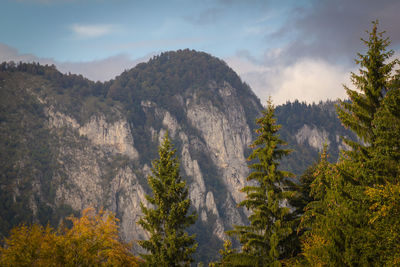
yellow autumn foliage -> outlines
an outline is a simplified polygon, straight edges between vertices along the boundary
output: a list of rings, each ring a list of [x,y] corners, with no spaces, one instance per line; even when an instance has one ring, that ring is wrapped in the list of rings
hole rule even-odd
[[[324,237],[317,234],[312,234],[311,232],[302,242],[302,250],[303,250],[302,254],[307,262],[313,266],[319,266],[317,267],[327,266],[329,261],[326,254],[327,250],[327,246],[329,246],[329,243]]]
[[[10,237],[5,239],[0,249],[0,266],[138,266],[138,260],[130,251],[131,245],[121,241],[118,235],[118,219],[111,213],[102,210],[96,214],[93,208],[83,210],[81,218],[77,218],[72,216],[67,219],[73,223],[70,229],[62,225],[56,230],[48,226],[45,227],[35,224],[31,226],[22,225],[11,230]]]

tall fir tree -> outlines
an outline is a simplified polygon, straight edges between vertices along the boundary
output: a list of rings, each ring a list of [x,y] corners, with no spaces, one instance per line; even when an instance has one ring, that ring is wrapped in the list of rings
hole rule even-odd
[[[338,204],[338,213],[342,214],[343,222],[340,230],[345,244],[342,249],[346,265],[363,264],[373,264],[380,265],[384,262],[376,245],[385,243],[383,237],[371,222],[371,199],[366,193],[369,187],[375,188],[386,184],[387,180],[394,178],[386,169],[391,160],[382,162],[376,159],[383,147],[382,140],[393,142],[391,138],[385,138],[385,131],[379,131],[386,99],[393,89],[396,83],[396,78],[393,74],[394,68],[398,64],[397,60],[389,61],[395,51],[386,49],[390,43],[389,38],[383,38],[385,32],[378,32],[378,22],[374,21],[368,40],[362,40],[369,49],[365,55],[358,54],[359,58],[356,62],[361,66],[360,75],[352,74],[353,82],[360,92],[346,89],[350,99],[349,103],[341,103],[347,112],[339,108],[338,114],[343,124],[353,130],[363,142],[357,142],[345,141],[350,145],[352,150],[344,152],[344,156],[337,166],[344,185],[341,193],[343,197],[342,201]],[[390,123],[387,119],[385,123]]]
[[[234,226],[234,230],[228,231],[228,235],[237,236],[241,244],[241,251],[236,253],[231,253],[225,256],[223,260],[227,266],[280,266],[283,255],[292,248],[286,247],[291,242],[286,242],[289,236],[294,233],[294,219],[289,207],[285,203],[295,195],[295,191],[290,191],[291,183],[289,177],[293,176],[290,172],[284,171],[278,169],[280,159],[290,153],[290,151],[281,147],[287,143],[280,139],[277,133],[280,127],[274,118],[274,107],[269,99],[267,109],[263,112],[263,116],[256,121],[259,127],[256,131],[258,136],[251,146],[254,149],[248,159],[252,163],[248,166],[253,170],[246,179],[252,184],[241,189],[246,195],[246,199],[241,202],[239,206],[247,208],[251,213],[249,217],[250,225],[240,226]]]
[[[351,79],[353,84],[357,90],[353,90],[344,85],[344,87],[348,96],[350,101],[339,101],[337,108],[337,112],[340,119],[344,126],[349,128],[356,133],[359,138],[368,146],[374,143],[375,137],[372,122],[376,113],[380,106],[383,99],[387,92],[392,86],[394,82],[392,72],[398,61],[394,60],[387,62],[394,54],[393,50],[386,51],[390,43],[389,37],[383,38],[384,32],[378,32],[378,21],[374,21],[372,31],[368,32],[369,36],[369,40],[361,39],[368,49],[366,54],[358,53],[358,59],[354,60],[361,67],[359,70],[360,74],[351,73]],[[362,157],[366,155],[365,147],[362,143],[344,139],[344,140],[353,150],[349,153],[351,157],[356,158]]]
[[[185,182],[180,175],[179,170],[179,161],[175,155],[176,151],[173,147],[166,132],[163,142],[158,150],[159,155],[159,159],[154,160],[152,164],[152,175],[148,176],[148,182],[153,194],[146,196],[147,202],[152,205],[147,207],[141,202],[141,208],[144,215],[138,222],[150,236],[149,240],[139,241],[139,245],[150,253],[141,255],[144,259],[147,266],[189,266],[193,260],[192,255],[195,251],[197,247],[194,235],[189,236],[185,229],[196,222],[197,215],[193,212],[189,214],[190,204],[190,200],[188,197],[188,190]]]

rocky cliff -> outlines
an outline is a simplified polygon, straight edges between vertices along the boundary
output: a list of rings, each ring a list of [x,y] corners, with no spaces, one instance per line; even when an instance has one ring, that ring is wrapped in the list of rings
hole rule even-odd
[[[168,130],[181,162],[181,174],[187,181],[192,205],[199,215],[197,222],[189,231],[196,232],[199,245],[197,258],[207,262],[215,257],[225,237],[224,231],[231,229],[233,224],[246,223],[245,211],[237,208],[237,204],[244,198],[240,190],[245,184],[248,171],[246,161],[255,128],[254,121],[259,115],[262,108],[260,102],[247,85],[223,62],[207,54],[188,50],[164,53],[104,84],[91,82],[80,76],[60,74],[54,67],[46,67],[33,64],[2,64],[0,69],[1,109],[0,117],[1,137],[1,215],[0,226],[3,234],[16,223],[33,221],[57,225],[62,218],[71,213],[76,213],[89,206],[114,211],[120,220],[121,236],[128,241],[146,238],[146,234],[136,223],[141,214],[139,203],[145,201],[144,195],[149,192],[146,179],[151,167],[151,161],[157,157],[157,148],[164,133]],[[330,140],[330,129],[324,129],[304,122],[293,132],[285,132],[292,146],[311,150],[308,161],[312,162],[318,155],[323,141]]]
[[[206,261],[216,254],[225,236],[224,232],[236,224],[244,223],[246,219],[242,211],[236,207],[243,196],[239,191],[244,185],[248,170],[245,159],[248,146],[252,140],[252,126],[248,121],[256,118],[252,115],[246,114],[246,110],[252,110],[255,115],[261,108],[257,98],[224,63],[206,54],[189,51],[181,51],[164,54],[120,76],[106,84],[99,86],[78,76],[62,75],[50,67],[34,66],[34,70],[22,70],[9,67],[1,72],[2,96],[12,101],[2,103],[2,132],[8,136],[2,140],[4,149],[12,154],[14,146],[9,146],[13,127],[19,131],[15,148],[19,151],[25,146],[28,153],[25,158],[20,155],[13,158],[6,154],[2,154],[2,161],[12,161],[12,168],[20,173],[3,173],[1,188],[12,187],[14,192],[9,192],[8,201],[15,202],[4,208],[5,213],[24,205],[17,213],[31,214],[23,220],[56,223],[69,212],[78,212],[89,206],[114,211],[120,220],[122,238],[128,241],[146,238],[146,234],[136,223],[141,214],[139,206],[148,190],[146,179],[151,167],[151,160],[157,157],[157,147],[167,129],[179,153],[182,175],[187,180],[192,204],[199,216],[198,221],[190,231],[197,233],[200,245],[198,257]],[[36,165],[35,150],[26,143],[38,141],[49,144],[44,154],[49,157],[43,166]],[[161,76],[160,80],[174,78],[169,83],[177,84],[174,89],[163,88],[163,84],[152,84],[153,75]],[[201,74],[209,63],[227,73],[216,77],[212,72]],[[189,76],[183,85],[175,75],[184,70]],[[182,66],[164,69],[164,65],[177,60],[183,61]],[[45,139],[35,133],[29,133],[29,127],[40,129],[46,133]],[[27,199],[21,198],[20,187],[24,187]],[[19,122],[11,118],[14,112],[21,118]],[[250,100],[256,105],[250,107],[243,106]],[[158,94],[150,93],[157,86]],[[142,77],[138,78],[136,73],[140,69]],[[247,98],[246,102],[240,99],[243,95]],[[28,127],[23,126],[27,123],[35,124]],[[200,79],[196,73],[206,76]],[[26,107],[26,101],[33,106]]]

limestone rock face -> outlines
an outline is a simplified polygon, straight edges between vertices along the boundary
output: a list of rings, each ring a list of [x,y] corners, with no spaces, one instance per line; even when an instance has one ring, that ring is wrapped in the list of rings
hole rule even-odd
[[[147,238],[147,234],[137,223],[141,215],[140,202],[146,203],[145,196],[148,189],[145,178],[151,173],[149,160],[143,159],[145,151],[138,149],[135,140],[141,139],[148,148],[158,147],[167,129],[181,163],[181,176],[186,180],[193,209],[198,213],[198,225],[209,239],[214,238],[220,242],[227,238],[225,231],[231,229],[233,224],[243,224],[246,220],[243,211],[237,209],[237,204],[245,197],[239,190],[246,184],[245,180],[249,171],[246,163],[245,152],[252,139],[250,127],[247,122],[245,111],[235,89],[227,82],[218,85],[214,82],[210,82],[208,88],[203,89],[214,91],[219,97],[218,104],[196,92],[176,96],[180,103],[182,116],[180,121],[168,108],[149,100],[140,101],[140,108],[147,118],[153,118],[157,123],[144,127],[145,136],[139,136],[135,128],[136,121],[129,122],[123,110],[116,108],[110,109],[108,113],[97,113],[89,117],[85,122],[50,105],[46,110],[48,121],[48,127],[58,138],[57,161],[59,165],[54,178],[57,179],[56,205],[70,205],[74,210],[79,211],[89,206],[108,209],[114,212],[120,220],[120,229],[122,237],[128,241]],[[158,157],[154,152],[151,159]]]
[[[244,178],[248,173],[244,152],[245,148],[249,146],[251,141],[251,135],[248,123],[247,124],[243,108],[234,94],[234,89],[228,84],[226,84],[218,90],[223,100],[222,106],[219,108],[215,107],[210,101],[198,99],[196,95],[191,99],[186,102],[188,119],[192,126],[198,129],[201,133],[201,137],[203,138],[213,160],[220,169],[224,182],[236,203],[238,203],[243,199],[243,195],[239,191],[244,185]]]
[[[137,159],[139,155],[134,146],[132,135],[127,120],[121,120],[110,123],[106,122],[104,115],[100,117],[92,117],[90,121],[86,124],[79,128],[79,134],[86,136],[96,145],[101,146],[106,150],[108,150],[112,153],[118,153],[126,155],[132,159]]]
[[[140,202],[145,202],[145,191],[138,181],[136,174],[126,162],[138,160],[139,155],[133,144],[133,139],[127,121],[123,119],[110,123],[106,122],[104,114],[99,117],[92,117],[90,121],[83,125],[79,125],[76,120],[67,115],[60,112],[54,112],[52,108],[48,110],[49,127],[53,132],[63,131],[60,137],[57,161],[60,165],[56,175],[59,185],[56,192],[56,203],[70,205],[74,210],[79,211],[87,207],[104,208],[113,212],[121,219],[120,231],[124,240],[130,240],[147,237],[146,233],[136,223],[141,215]]]
[[[324,129],[319,129],[316,127],[305,124],[297,133],[295,136],[297,142],[301,144],[308,143],[308,145],[316,149],[320,152],[323,150],[323,147],[325,143],[329,146],[330,142],[328,132]]]

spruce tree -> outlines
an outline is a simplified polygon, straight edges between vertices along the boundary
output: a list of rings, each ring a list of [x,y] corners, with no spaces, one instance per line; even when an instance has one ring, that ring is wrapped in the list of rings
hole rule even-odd
[[[371,199],[366,193],[369,187],[375,188],[386,185],[387,181],[394,178],[387,170],[391,161],[378,156],[383,147],[382,140],[393,142],[391,137],[385,139],[385,131],[379,131],[385,103],[388,95],[390,95],[396,83],[396,76],[393,75],[393,71],[398,61],[390,59],[394,52],[386,49],[390,43],[389,38],[384,38],[384,32],[378,32],[378,22],[374,21],[368,40],[362,40],[368,49],[366,55],[358,54],[359,59],[355,61],[361,66],[359,75],[352,74],[352,79],[359,92],[345,88],[350,99],[348,103],[342,102],[338,114],[343,124],[353,130],[363,142],[345,141],[351,146],[352,150],[344,152],[344,156],[337,166],[343,184],[342,199],[337,205],[338,212],[342,217],[342,223],[338,230],[343,238],[343,245],[336,248],[343,251],[343,257],[347,265],[361,264],[368,265],[372,263],[379,265],[383,263],[377,244],[385,243],[375,225],[371,223]],[[394,122],[385,121],[390,124]]]
[[[284,205],[295,193],[292,191],[288,190],[292,184],[289,179],[293,174],[278,169],[280,159],[290,153],[290,151],[281,147],[287,143],[280,139],[277,133],[280,127],[274,118],[274,108],[269,99],[267,110],[263,111],[263,116],[256,121],[260,128],[256,130],[258,136],[251,146],[254,149],[248,159],[252,163],[248,166],[253,170],[246,179],[253,185],[245,186],[242,190],[246,195],[246,199],[241,202],[239,206],[247,208],[251,213],[249,217],[250,225],[240,226],[234,226],[234,230],[228,231],[228,235],[237,236],[241,244],[241,252],[226,255],[223,260],[229,266],[281,266],[282,255],[286,253],[287,249],[285,241],[293,232],[293,218],[289,207]]]
[[[349,128],[357,134],[357,135],[364,143],[369,145],[373,143],[375,139],[372,122],[375,114],[379,108],[384,97],[389,89],[391,88],[394,81],[392,74],[393,69],[397,63],[397,60],[387,62],[393,54],[393,50],[386,51],[390,43],[388,36],[386,39],[383,36],[385,32],[378,32],[378,21],[374,21],[372,30],[369,34],[369,40],[361,39],[368,49],[366,54],[358,53],[358,59],[354,60],[361,67],[359,70],[360,74],[351,73],[351,79],[357,90],[352,90],[346,86],[344,86],[350,101],[339,101],[337,108],[337,112],[340,119],[344,126]],[[344,139],[347,144],[352,148],[354,153],[350,153],[352,157],[357,157],[355,153],[363,152],[359,156],[366,153],[364,150],[365,146],[361,143],[352,141],[348,139]]]
[[[145,196],[150,205],[147,207],[141,202],[141,208],[144,215],[138,222],[150,236],[149,240],[139,241],[139,245],[150,253],[141,255],[144,259],[147,266],[189,266],[193,262],[192,255],[198,247],[193,235],[189,236],[185,229],[196,222],[196,216],[195,211],[189,214],[190,204],[190,200],[188,197],[188,190],[185,182],[180,175],[179,170],[179,161],[175,155],[176,151],[173,147],[166,132],[163,142],[158,150],[159,158],[153,161],[152,166],[152,175],[148,176],[148,182],[153,194]]]

